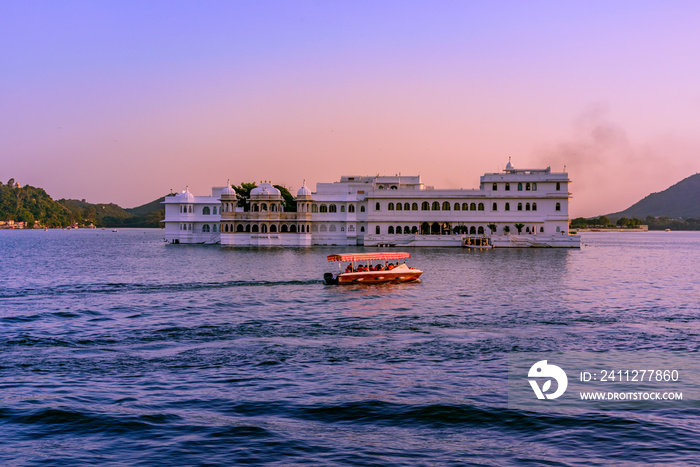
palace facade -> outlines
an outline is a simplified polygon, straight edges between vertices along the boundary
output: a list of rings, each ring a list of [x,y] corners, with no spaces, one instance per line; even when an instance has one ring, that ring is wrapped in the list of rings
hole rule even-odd
[[[232,187],[213,188],[211,196],[194,196],[187,190],[165,199],[165,238],[169,243],[218,243],[224,246],[308,246],[317,245],[414,246],[461,246],[466,236],[488,236],[495,247],[580,247],[580,237],[569,233],[568,203],[571,197],[568,173],[542,169],[516,169],[509,162],[503,173],[492,173],[481,176],[479,189],[437,189],[424,185],[419,176],[342,176],[339,182],[318,183],[314,193],[304,184],[296,196],[296,212],[285,212],[281,193],[269,183],[263,183],[251,191],[249,201],[244,207]]]

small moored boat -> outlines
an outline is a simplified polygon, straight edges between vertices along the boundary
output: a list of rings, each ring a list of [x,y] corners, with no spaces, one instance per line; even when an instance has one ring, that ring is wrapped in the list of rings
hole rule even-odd
[[[489,249],[493,248],[490,237],[482,236],[466,236],[463,240],[462,246],[467,248],[476,249]]]
[[[324,280],[326,284],[350,284],[363,283],[372,284],[388,282],[407,282],[417,280],[423,272],[419,269],[410,267],[400,260],[411,258],[409,253],[398,252],[394,253],[360,253],[332,255],[328,256],[328,262],[339,262],[339,270],[338,274],[324,273]],[[343,263],[347,263],[346,268],[342,268]]]

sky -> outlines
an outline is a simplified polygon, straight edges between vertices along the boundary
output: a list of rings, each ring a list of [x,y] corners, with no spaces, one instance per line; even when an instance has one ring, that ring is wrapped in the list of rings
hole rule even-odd
[[[307,186],[339,180],[341,175],[421,175],[423,182],[438,188],[477,188],[481,174],[501,171],[510,158],[515,168],[566,168],[572,181],[571,217],[613,213],[700,170],[700,1],[362,1],[232,1],[22,1],[0,0],[0,178],[44,188],[54,199],[69,198],[134,207],[187,187],[195,194],[208,195],[212,186],[269,180],[296,192],[305,179]]]

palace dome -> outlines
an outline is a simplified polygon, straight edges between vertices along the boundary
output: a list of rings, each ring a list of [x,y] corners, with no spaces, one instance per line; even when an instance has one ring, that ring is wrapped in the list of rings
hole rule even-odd
[[[270,183],[262,183],[257,187],[250,191],[251,196],[261,195],[274,196],[281,196],[281,192],[277,189],[273,187]]]
[[[309,196],[312,194],[310,189],[305,185],[305,181],[302,186],[298,191],[297,193],[297,197],[304,196]]]
[[[187,186],[186,189],[176,195],[176,197],[180,199],[182,201],[192,201],[194,200],[194,196],[189,190]]]
[[[224,189],[222,190],[221,195],[237,196],[235,189],[233,189],[230,183],[230,180],[227,180],[227,183]]]

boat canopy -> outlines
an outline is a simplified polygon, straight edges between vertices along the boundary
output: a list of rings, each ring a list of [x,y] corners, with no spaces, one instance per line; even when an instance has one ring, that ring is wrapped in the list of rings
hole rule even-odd
[[[386,260],[394,260],[410,258],[410,253],[402,252],[394,252],[390,253],[355,253],[332,255],[327,256],[328,262],[343,261],[363,261]]]

